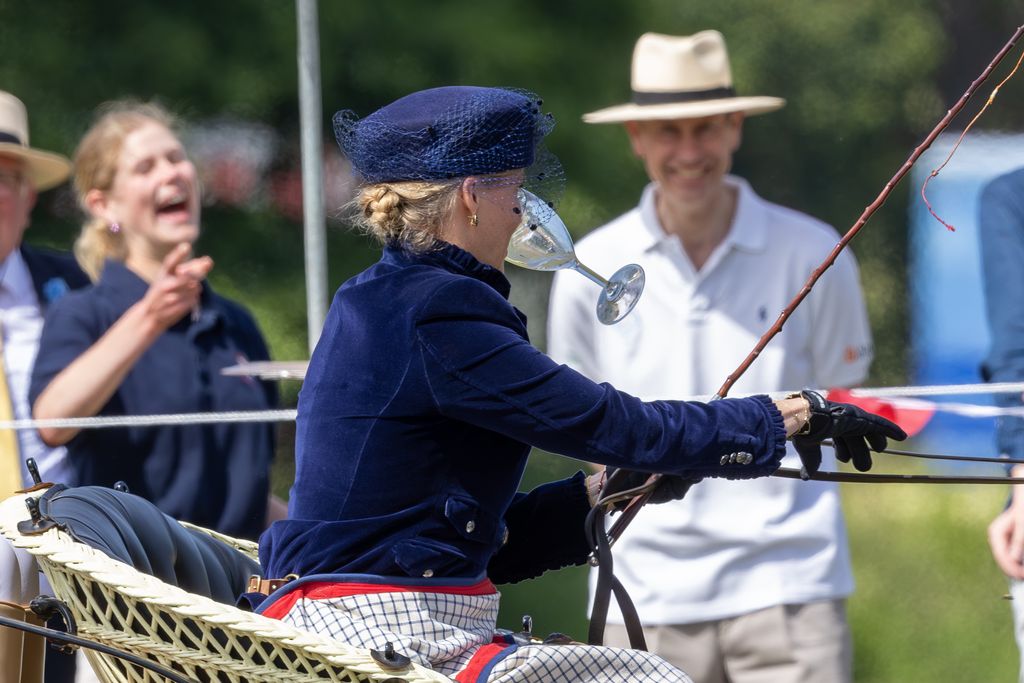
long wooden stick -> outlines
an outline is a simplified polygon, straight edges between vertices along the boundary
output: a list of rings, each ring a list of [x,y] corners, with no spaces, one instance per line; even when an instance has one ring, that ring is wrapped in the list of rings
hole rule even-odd
[[[991,62],[904,163],[894,176],[886,184],[879,195],[865,210],[860,217],[836,245],[826,259],[810,276],[800,291],[783,311],[775,323],[761,338],[747,357],[728,377],[716,393],[716,397],[725,397],[735,382],[740,378],[768,344],[781,330],[784,324],[795,310],[810,292],[818,280],[833,263],[849,242],[855,237],[866,222],[886,200],[894,188],[938,136],[958,114],[1024,33],[1024,24],[1016,29],[1016,31]]]

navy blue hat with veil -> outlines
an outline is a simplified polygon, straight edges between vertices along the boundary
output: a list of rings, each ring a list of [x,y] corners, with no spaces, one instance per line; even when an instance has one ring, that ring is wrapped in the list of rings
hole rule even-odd
[[[350,110],[338,111],[333,118],[335,136],[342,151],[363,183],[415,181],[439,181],[470,176],[484,176],[525,168],[524,187],[553,205],[564,189],[564,174],[559,160],[543,146],[543,139],[554,127],[553,115],[541,112],[542,100],[532,93],[514,89],[467,86],[448,86],[419,91],[403,97],[365,117],[359,118]]]

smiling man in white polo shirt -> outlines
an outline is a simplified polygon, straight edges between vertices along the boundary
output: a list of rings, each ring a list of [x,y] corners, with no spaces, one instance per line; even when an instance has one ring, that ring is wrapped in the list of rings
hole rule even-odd
[[[744,180],[728,174],[740,142],[744,117],[780,109],[785,101],[774,97],[743,97],[734,93],[724,38],[715,30],[684,37],[644,34],[635,45],[632,73],[633,102],[584,115],[587,123],[624,123],[634,153],[642,160],[650,180],[637,207],[590,234],[576,246],[581,260],[602,273],[632,261],[646,269],[647,288],[633,313],[615,326],[603,326],[595,319],[593,286],[582,278],[557,273],[552,291],[548,337],[550,354],[592,378],[651,400],[712,394],[742,360],[840,237],[822,222],[761,199]],[[835,484],[766,478],[747,481],[706,480],[694,486],[682,501],[644,508],[616,545],[615,569],[637,606],[650,648],[703,683],[851,681],[852,653],[844,603],[853,588],[845,529]],[[733,395],[814,387],[851,386],[864,380],[871,360],[871,338],[855,262],[845,251],[781,332],[731,390]],[[606,637],[609,645],[628,645],[624,628],[611,622]],[[795,452],[784,465],[800,467]]]

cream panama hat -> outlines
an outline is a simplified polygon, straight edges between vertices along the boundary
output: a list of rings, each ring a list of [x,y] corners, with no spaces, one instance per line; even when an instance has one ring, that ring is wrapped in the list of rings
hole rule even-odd
[[[61,155],[31,148],[29,144],[28,118],[25,106],[20,99],[9,93],[0,90],[0,156],[9,156],[23,159],[28,177],[37,191],[49,189],[63,182],[68,176],[72,167],[70,160]]]
[[[631,103],[611,107],[585,114],[582,119],[588,123],[617,123],[629,121],[658,120],[701,117],[724,113],[743,112],[749,115],[769,112],[781,108],[786,102],[781,98],[762,96],[736,96],[724,39],[719,31],[707,30],[688,36],[679,37],[647,32],[638,39],[633,54],[631,81],[633,99]]]

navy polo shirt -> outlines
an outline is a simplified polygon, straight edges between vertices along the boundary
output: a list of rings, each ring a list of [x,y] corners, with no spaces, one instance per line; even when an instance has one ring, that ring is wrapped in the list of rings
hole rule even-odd
[[[151,500],[168,515],[239,537],[256,538],[264,526],[274,439],[271,423],[225,424],[83,429],[67,444],[68,460],[80,485],[112,485],[121,479],[131,492]],[[267,347],[251,315],[239,305],[218,295],[204,282],[198,316],[188,315],[162,334],[136,363],[116,392],[100,412],[101,416],[263,410],[276,406],[275,388],[250,378],[221,376],[220,369],[249,360],[268,360]],[[108,260],[98,284],[66,295],[48,308],[30,388],[30,400],[33,404],[48,383],[66,366],[96,342],[147,291],[149,284],[121,263]]]
[[[670,401],[644,402],[556,363],[529,343],[525,317],[508,302],[509,284],[503,274],[453,245],[418,254],[394,246],[386,248],[381,261],[343,285],[336,294],[299,396],[296,445],[296,480],[291,492],[288,520],[277,522],[261,537],[260,554],[267,576],[356,573],[401,577],[476,577],[489,570],[492,580],[515,580],[586,559],[582,525],[586,504],[582,475],[523,494],[516,494],[531,446],[597,463],[696,476],[749,477],[773,472],[786,449],[782,417],[767,397],[717,401],[708,405]],[[723,453],[752,452],[755,461],[749,466],[722,463]]]

